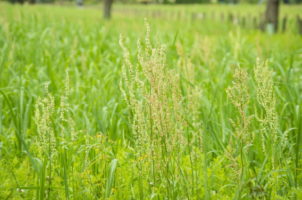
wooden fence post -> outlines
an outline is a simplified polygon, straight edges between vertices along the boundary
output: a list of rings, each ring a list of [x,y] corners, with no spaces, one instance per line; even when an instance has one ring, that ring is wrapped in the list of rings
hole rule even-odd
[[[253,18],[253,25],[252,25],[254,29],[258,29],[258,25],[257,18],[255,15]]]
[[[244,29],[246,26],[246,20],[245,16],[242,16],[240,22],[241,20],[241,25]]]
[[[297,19],[298,32],[301,36],[302,34],[302,20],[300,16],[298,14]]]
[[[221,13],[221,17],[220,15],[221,18],[221,21],[224,22],[224,13]]]
[[[233,21],[234,18],[232,13],[229,13],[228,17],[228,21],[232,23],[233,23],[234,19]]]
[[[282,32],[285,32],[287,27],[287,16],[284,16],[282,22]]]

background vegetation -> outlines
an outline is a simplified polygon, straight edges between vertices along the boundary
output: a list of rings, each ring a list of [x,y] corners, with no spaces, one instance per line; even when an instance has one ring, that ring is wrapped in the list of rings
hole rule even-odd
[[[177,4],[227,4],[263,4],[267,1],[259,0],[114,0],[114,2],[124,4]],[[22,3],[27,2],[32,4],[35,3],[44,3],[48,4],[52,3],[59,4],[74,4],[79,2],[89,5],[94,4],[94,5],[105,1],[107,0],[0,0],[0,2]],[[282,0],[281,2],[285,4],[298,4],[302,2],[301,0]]]
[[[170,6],[114,5],[112,21],[102,21],[99,9],[91,8],[81,9],[74,7],[14,5],[1,3],[0,9],[0,199],[298,199],[302,198],[301,150],[302,124],[302,41],[296,25],[296,16],[300,14],[302,6],[281,6],[281,17],[288,16],[287,28],[274,35],[257,30],[253,24],[253,16],[259,16],[265,7],[253,5],[230,6],[226,5],[186,6]],[[230,11],[235,16],[246,16],[246,22],[244,26],[226,17]]]

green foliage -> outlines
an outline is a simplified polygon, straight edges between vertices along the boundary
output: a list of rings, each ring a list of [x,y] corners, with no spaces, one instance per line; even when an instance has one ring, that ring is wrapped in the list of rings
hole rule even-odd
[[[289,15],[289,30],[271,36],[254,29],[243,29],[230,22],[222,22],[216,19],[192,20],[192,13],[233,12],[240,14],[255,12],[255,16],[260,13],[259,7],[251,6],[157,6],[128,6],[125,13],[125,5],[116,5],[112,21],[102,21],[99,10],[49,6],[24,6],[0,4],[0,199],[245,199],[302,199],[301,151],[302,137],[302,106],[301,88],[302,42],[296,31],[293,20],[301,7],[283,7],[280,16]],[[166,13],[152,18],[153,11]],[[143,17],[150,17],[146,22]]]

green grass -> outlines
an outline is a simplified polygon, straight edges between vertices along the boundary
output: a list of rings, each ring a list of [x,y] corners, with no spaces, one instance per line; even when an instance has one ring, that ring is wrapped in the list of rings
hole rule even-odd
[[[301,149],[302,143],[302,39],[297,33],[295,19],[302,6],[282,6],[280,15],[289,17],[288,30],[272,35],[253,29],[251,16],[258,16],[264,7],[246,5],[234,6],[167,6],[115,5],[112,20],[103,22],[100,7],[81,9],[75,7],[11,5],[1,3],[0,8],[0,152],[0,199],[246,199],[302,199]],[[216,17],[201,19],[192,19],[192,13],[205,13],[216,16],[231,12],[247,18],[247,26],[242,28]],[[145,16],[150,26],[150,39],[145,22]],[[161,45],[165,46],[165,51],[161,51]],[[119,44],[121,34],[123,45]]]

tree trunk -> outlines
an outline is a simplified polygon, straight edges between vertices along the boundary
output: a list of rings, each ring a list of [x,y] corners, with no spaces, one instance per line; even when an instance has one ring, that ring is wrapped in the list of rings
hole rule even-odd
[[[114,0],[104,0],[104,18],[106,19],[110,19],[111,15],[111,9],[113,1]]]
[[[82,7],[83,5],[83,0],[76,0],[77,5],[78,7]]]
[[[265,24],[266,28],[270,28],[271,27],[274,32],[277,32],[278,28],[278,23],[279,9],[280,1],[278,0],[267,0],[267,3],[265,15]]]

